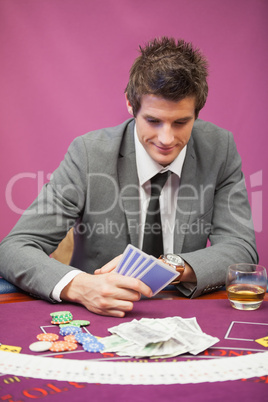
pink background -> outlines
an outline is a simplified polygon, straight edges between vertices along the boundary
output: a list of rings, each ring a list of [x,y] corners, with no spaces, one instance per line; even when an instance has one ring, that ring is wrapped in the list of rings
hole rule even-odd
[[[266,199],[268,190],[267,175],[267,102],[268,26],[268,0],[42,0],[0,0],[0,7],[0,182],[0,208],[1,213],[0,240],[9,232],[23,211],[37,195],[41,187],[61,161],[71,141],[77,136],[94,129],[118,124],[129,117],[124,102],[124,91],[128,78],[128,71],[137,53],[138,46],[156,36],[173,36],[191,41],[204,52],[210,62],[209,97],[200,117],[232,131],[242,158],[249,196],[253,212],[260,263],[268,267],[268,239]]]

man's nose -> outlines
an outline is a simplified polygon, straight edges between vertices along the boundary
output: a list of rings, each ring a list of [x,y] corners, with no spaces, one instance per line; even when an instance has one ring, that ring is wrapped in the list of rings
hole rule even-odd
[[[162,126],[159,132],[158,139],[163,145],[169,145],[173,144],[174,139],[174,135],[173,132],[172,127],[168,126]]]

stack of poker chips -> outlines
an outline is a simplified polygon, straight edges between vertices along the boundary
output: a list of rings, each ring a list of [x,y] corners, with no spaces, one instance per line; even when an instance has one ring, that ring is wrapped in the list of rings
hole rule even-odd
[[[104,350],[104,346],[101,342],[100,343],[96,337],[89,333],[76,333],[75,335],[75,339],[81,344],[82,344],[83,349],[88,352],[100,352]]]
[[[69,323],[72,321],[73,317],[72,313],[68,311],[62,311],[58,312],[55,312],[50,314],[52,318],[51,323],[54,324],[60,324]]]
[[[100,352],[104,349],[104,345],[94,336],[88,332],[84,333],[83,334],[81,326],[86,326],[90,324],[90,322],[85,320],[73,320],[73,314],[69,311],[58,311],[50,314],[52,318],[50,323],[59,325],[60,329],[59,335],[64,337],[64,341],[58,340],[59,336],[54,333],[44,333],[37,335],[38,342],[33,343],[28,347],[35,352],[40,352],[49,350],[55,352],[73,351],[78,348],[78,343],[80,343],[85,351],[92,352]]]

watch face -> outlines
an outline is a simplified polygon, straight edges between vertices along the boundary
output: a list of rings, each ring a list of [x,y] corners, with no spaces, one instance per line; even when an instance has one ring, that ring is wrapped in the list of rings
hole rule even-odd
[[[180,266],[180,265],[184,265],[182,260],[180,256],[173,254],[166,254],[166,256],[165,256],[167,260],[167,262],[168,262],[172,264]]]

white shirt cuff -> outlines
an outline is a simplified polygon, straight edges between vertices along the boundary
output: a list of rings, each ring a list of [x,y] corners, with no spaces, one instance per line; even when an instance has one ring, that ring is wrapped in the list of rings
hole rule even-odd
[[[66,285],[71,282],[72,279],[82,272],[82,271],[75,269],[77,270],[73,270],[66,274],[57,284],[54,288],[51,294],[51,298],[56,301],[58,302],[62,302],[62,300],[60,298],[60,296],[61,292]]]

